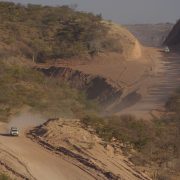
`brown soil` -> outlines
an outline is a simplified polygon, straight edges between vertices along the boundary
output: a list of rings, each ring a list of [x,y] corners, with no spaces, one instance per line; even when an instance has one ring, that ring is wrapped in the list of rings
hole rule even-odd
[[[55,120],[50,120],[44,124],[32,130],[28,134],[29,139],[24,135],[22,130],[19,137],[12,137],[8,135],[7,125],[2,123],[0,127],[1,132],[0,139],[0,159],[1,157],[0,166],[3,171],[10,175],[10,177],[18,179],[35,179],[39,180],[43,179],[45,180],[54,179],[52,180],[78,179],[82,180],[87,179],[99,179],[97,180],[110,179],[114,180],[119,179],[147,180],[150,179],[147,175],[137,170],[135,166],[123,155],[120,146],[108,145],[95,135],[93,131],[84,129],[79,121],[80,120],[68,119],[53,119]]]
[[[19,137],[12,137],[8,135],[7,126],[6,124],[2,125],[2,123],[0,127],[1,132],[0,139],[0,154],[1,160],[0,165],[11,175],[19,179],[27,179],[31,180],[35,179],[40,180],[47,180],[51,179],[56,180],[62,179],[63,180],[70,179],[74,180],[79,179],[85,180],[84,179],[90,180],[94,178],[86,172],[78,167],[60,157],[56,156],[54,153],[47,151],[39,145],[29,139],[24,135],[22,130]]]
[[[114,147],[111,145],[107,144],[97,137],[91,129],[87,130],[83,128],[79,120],[71,119],[53,119],[55,120],[50,120],[43,125],[32,130],[29,135],[32,139],[37,141],[40,144],[51,151],[55,152],[60,156],[71,162],[85,171],[92,175],[96,179],[134,179],[132,180],[141,179],[151,179],[146,175],[138,171],[135,167],[123,154],[119,147]]]

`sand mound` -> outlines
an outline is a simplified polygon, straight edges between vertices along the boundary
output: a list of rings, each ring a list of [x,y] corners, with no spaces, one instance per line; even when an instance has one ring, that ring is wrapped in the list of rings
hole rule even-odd
[[[120,25],[110,22],[103,22],[110,28],[109,35],[110,37],[114,39],[119,41],[119,46],[122,50],[122,53],[125,58],[129,58],[136,59],[141,57],[142,55],[142,49],[140,44],[136,38],[125,28]]]

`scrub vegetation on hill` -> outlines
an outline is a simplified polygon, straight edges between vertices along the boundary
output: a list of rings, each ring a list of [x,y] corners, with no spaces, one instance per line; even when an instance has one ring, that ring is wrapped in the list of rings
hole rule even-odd
[[[43,62],[48,59],[55,60],[59,58],[69,58],[77,56],[91,56],[95,55],[100,52],[107,51],[118,51],[118,48],[113,48],[116,40],[107,36],[108,34],[109,28],[103,23],[101,15],[94,15],[91,13],[79,12],[67,6],[55,7],[44,6],[38,5],[23,5],[6,2],[0,2],[0,20],[1,24],[0,31],[0,41],[7,50],[6,46],[11,47],[10,50],[11,54],[20,54],[32,59],[37,62]]]
[[[178,91],[170,98],[166,105],[167,110],[174,114],[160,119],[156,119],[149,123],[131,116],[126,116],[118,117],[114,116],[108,117],[102,117],[86,112],[94,109],[95,104],[87,100],[84,94],[51,77],[47,77],[31,67],[28,63],[27,58],[39,62],[44,62],[48,60],[66,59],[74,57],[88,56],[92,56],[104,51],[120,51],[115,45],[116,41],[108,37],[108,28],[103,21],[101,15],[94,15],[90,13],[78,12],[68,6],[54,7],[35,5],[23,5],[4,2],[0,2],[0,98],[0,120],[6,120],[12,115],[18,112],[25,106],[29,106],[32,110],[47,114],[52,117],[67,116],[65,115],[80,117],[82,122],[85,126],[91,126],[99,136],[109,143],[115,140],[124,145],[125,151],[132,153],[131,159],[135,164],[146,167],[147,166],[155,167],[158,171],[159,178],[169,179],[172,171],[176,173],[180,172],[180,100],[180,92]]]
[[[91,109],[90,107],[92,106],[90,102],[88,103],[84,94],[79,92],[76,90],[71,88],[67,85],[54,79],[45,77],[43,74],[33,69],[29,66],[22,59],[13,57],[9,57],[4,59],[0,58],[0,75],[1,73],[0,80],[0,120],[6,120],[9,116],[13,115],[21,110],[25,106],[31,107],[32,110],[44,113],[53,117],[62,115],[67,116],[65,115],[72,116],[78,116],[86,110],[84,109]]]
[[[93,128],[97,134],[107,142],[111,142],[112,143],[117,142],[123,144],[124,152],[128,154],[131,154],[130,158],[132,162],[138,166],[150,168],[153,178],[160,180],[170,180],[177,175],[179,178],[180,166],[180,92],[178,89],[169,99],[166,104],[167,114],[159,119],[154,119],[150,122],[147,122],[129,115],[126,115],[119,117],[114,116],[104,117],[103,118],[96,115],[88,115],[81,119],[82,123],[87,127],[89,126]]]

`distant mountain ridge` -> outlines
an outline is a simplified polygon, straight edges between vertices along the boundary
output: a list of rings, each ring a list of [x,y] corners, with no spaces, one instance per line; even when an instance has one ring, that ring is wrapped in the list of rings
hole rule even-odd
[[[163,43],[165,39],[173,27],[173,24],[169,23],[160,23],[158,24],[132,24],[124,25],[141,43],[146,46],[157,47],[162,46]]]

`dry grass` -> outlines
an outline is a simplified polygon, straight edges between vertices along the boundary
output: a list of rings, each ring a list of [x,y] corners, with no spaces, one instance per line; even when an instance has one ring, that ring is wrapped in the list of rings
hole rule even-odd
[[[19,110],[25,106],[29,106],[34,111],[40,112],[47,115],[47,117],[69,116],[71,117],[75,116],[79,116],[88,109],[91,109],[93,103],[88,103],[84,94],[79,92],[76,90],[69,87],[68,85],[61,83],[57,80],[45,77],[43,74],[33,69],[27,65],[27,63],[20,58],[16,58],[8,57],[10,58],[0,59],[0,74],[1,72],[0,81],[0,120],[7,120],[9,116],[13,115],[15,113],[19,112]]]
[[[119,117],[108,117],[102,118],[95,115],[89,115],[83,118],[82,122],[85,126],[89,126],[93,128],[100,137],[106,141],[111,143],[115,141],[123,145],[123,150],[127,155],[131,155],[130,158],[133,163],[140,167],[149,169],[149,167],[153,169],[155,168],[158,172],[155,179],[161,180],[162,179],[170,179],[174,177],[179,176],[180,168],[179,163],[180,165],[180,127],[179,114],[176,114],[176,117],[174,116],[165,117],[161,119],[156,119],[151,122],[146,122],[142,120],[139,120],[132,116],[127,115]]]

